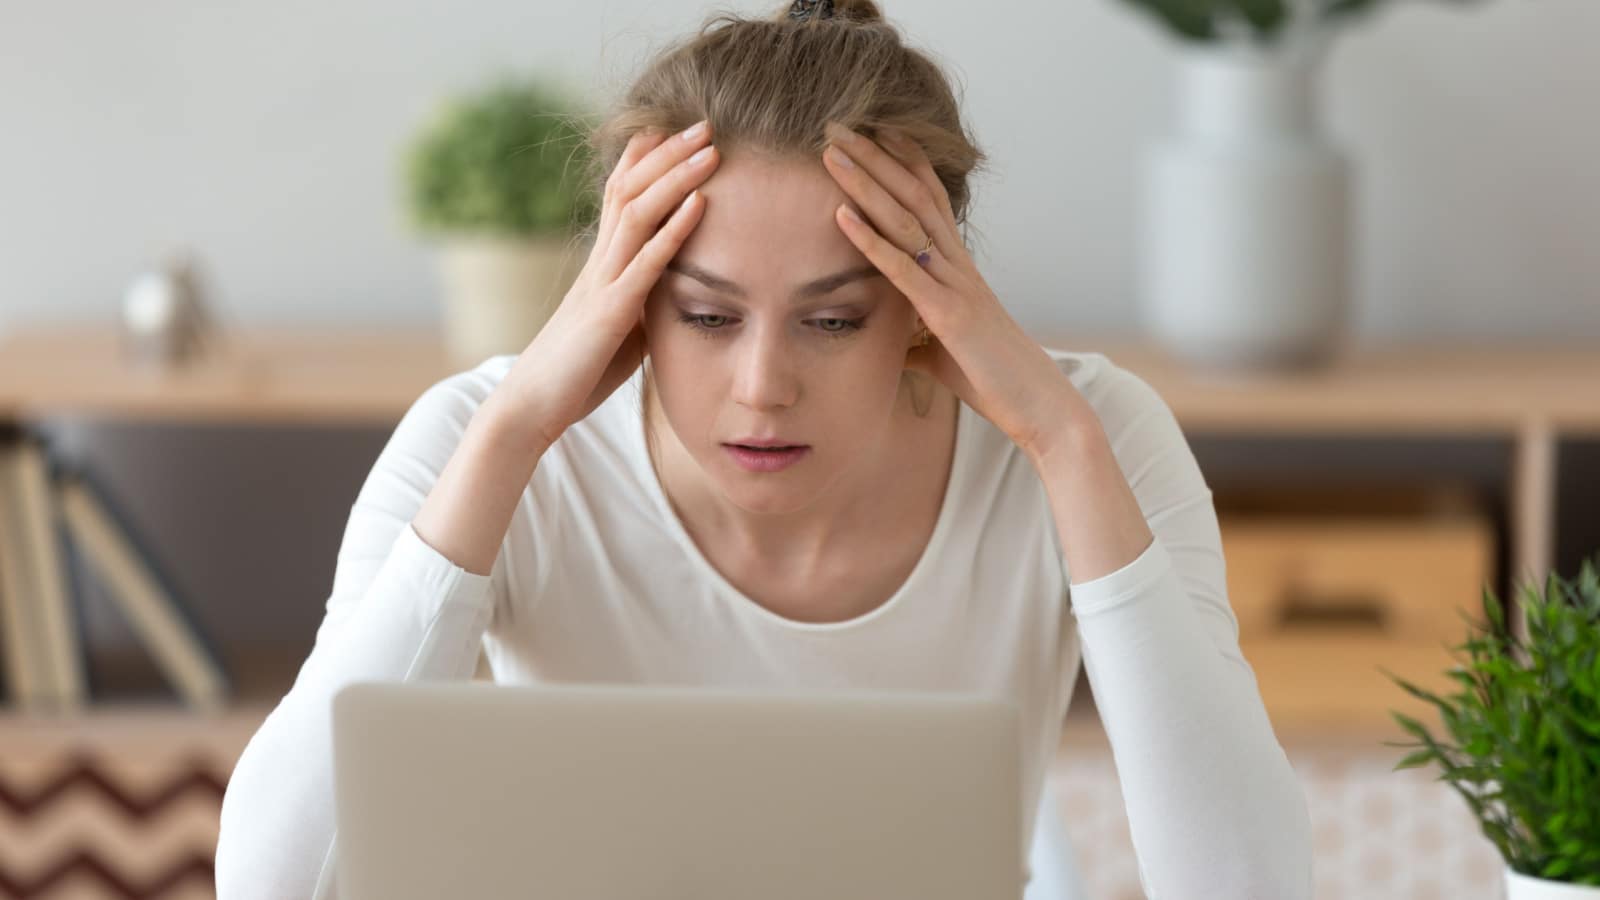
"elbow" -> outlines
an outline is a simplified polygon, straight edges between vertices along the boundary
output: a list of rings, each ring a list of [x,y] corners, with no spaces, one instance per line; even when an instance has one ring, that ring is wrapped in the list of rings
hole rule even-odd
[[[1233,896],[1281,900],[1314,900],[1314,841],[1307,799],[1297,780],[1292,775],[1288,779],[1278,815],[1264,820],[1271,824],[1258,837],[1261,852],[1256,856],[1258,863],[1248,881],[1247,889]]]
[[[1274,792],[1275,802],[1257,807],[1252,817],[1254,824],[1243,828],[1234,827],[1227,848],[1213,848],[1212,882],[1193,897],[1236,897],[1240,900],[1315,900],[1314,841],[1308,805],[1303,790],[1290,771],[1288,777],[1278,782],[1280,789]],[[1181,890],[1170,896],[1187,897],[1191,895]]]
[[[263,900],[276,890],[269,877],[273,861],[265,847],[260,846],[260,831],[249,826],[253,815],[247,798],[251,795],[249,753],[248,745],[224,790],[219,819],[219,827],[213,866],[216,892],[218,900]]]
[[[315,814],[307,816],[303,807],[281,788],[281,774],[270,771],[271,754],[266,754],[261,731],[246,746],[231,774],[222,798],[213,868],[217,900],[279,900],[315,897],[320,866],[326,862],[327,840],[321,840]]]
[[[1275,776],[1258,782],[1263,789],[1254,818],[1258,826],[1249,830],[1248,847],[1239,847],[1243,858],[1253,860],[1248,872],[1239,872],[1237,889],[1227,896],[1281,900],[1314,900],[1314,840],[1308,800],[1297,775],[1280,747],[1276,757]]]
[[[237,765],[224,792],[219,819],[219,827],[213,865],[216,893],[219,900],[250,900],[261,895],[259,885],[252,885],[248,862],[252,855],[247,833],[242,821],[239,799],[241,792],[241,765]]]
[[[1295,848],[1284,846],[1270,854],[1238,859],[1234,866],[1212,868],[1211,877],[1202,883],[1191,883],[1176,891],[1152,893],[1150,897],[1195,898],[1229,897],[1238,900],[1314,900],[1314,884],[1312,855],[1309,847]]]

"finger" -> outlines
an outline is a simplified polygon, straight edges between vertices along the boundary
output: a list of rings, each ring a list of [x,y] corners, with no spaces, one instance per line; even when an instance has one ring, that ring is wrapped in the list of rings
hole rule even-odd
[[[836,152],[855,165],[847,168],[834,159],[828,161],[829,169],[886,236],[910,253],[916,253],[929,236],[948,259],[959,259],[960,242],[952,221],[948,221],[935,201],[932,190],[874,141],[830,121],[827,128]]]
[[[631,297],[636,297],[641,308],[645,298],[659,279],[666,266],[677,253],[701,217],[705,204],[703,193],[695,189],[679,205],[668,219],[631,259],[616,280],[616,285]]]
[[[706,144],[710,137],[709,121],[703,121],[674,134],[656,130],[648,131],[649,137],[640,140],[638,149],[631,147],[638,159],[625,168],[619,167],[608,181],[605,205],[611,212],[597,237],[605,238],[605,249],[599,251],[601,260],[609,258],[609,246],[614,237],[623,210],[631,200],[644,191],[664,173]]]
[[[614,201],[626,176],[646,154],[661,144],[669,135],[660,129],[646,129],[634,134],[629,140],[622,154],[607,180],[605,186],[600,218],[596,232],[595,253],[602,259],[615,227],[616,211],[619,204]]]
[[[656,128],[646,128],[634,134],[629,140],[613,171],[613,177],[609,180],[619,187],[626,175],[652,150],[657,147],[669,136],[666,131]]]
[[[977,275],[977,267],[960,234],[960,228],[956,221],[948,192],[922,147],[898,130],[890,129],[879,135],[880,144],[918,179],[932,195],[940,217],[948,226],[958,249],[953,253],[945,253],[950,264],[969,275]]]
[[[823,154],[828,167],[847,195],[878,231],[904,253],[914,254],[927,244],[925,232],[918,218],[903,206],[871,177],[848,161],[849,157],[836,145],[830,145]]]
[[[887,131],[879,135],[879,143],[928,188],[941,214],[954,231],[957,227],[948,192],[921,147],[898,131]]]
[[[679,204],[711,174],[718,162],[718,152],[714,145],[706,145],[694,155],[680,162],[647,188],[644,193],[630,201],[619,211],[617,228],[599,273],[604,284],[618,275]]]
[[[702,121],[665,139],[646,153],[639,163],[623,174],[616,199],[620,208],[645,191],[665,173],[700,149],[710,143],[711,131],[708,121]]]
[[[868,259],[912,304],[927,326],[936,334],[941,334],[953,318],[960,297],[940,279],[954,274],[937,249],[931,250],[930,265],[926,269],[895,245],[876,232],[870,224],[852,217],[850,206],[841,204],[836,210],[835,218],[848,237]]]

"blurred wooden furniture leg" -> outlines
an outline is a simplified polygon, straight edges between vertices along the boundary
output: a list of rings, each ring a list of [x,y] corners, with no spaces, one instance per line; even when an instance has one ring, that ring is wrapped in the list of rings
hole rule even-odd
[[[76,711],[85,702],[87,690],[83,654],[80,647],[75,605],[68,586],[57,526],[56,498],[44,444],[36,438],[24,437],[17,445],[15,464],[19,505],[25,522],[20,533],[31,576],[33,596],[24,599],[32,608],[35,625],[36,655],[43,662],[50,705],[58,712]]]

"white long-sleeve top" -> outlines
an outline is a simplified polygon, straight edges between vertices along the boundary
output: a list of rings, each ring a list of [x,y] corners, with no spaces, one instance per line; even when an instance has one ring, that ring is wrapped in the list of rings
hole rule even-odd
[[[1254,675],[1239,649],[1211,492],[1174,417],[1150,385],[1101,354],[1045,348],[1094,409],[1156,539],[1120,570],[1072,584],[1043,484],[1023,452],[987,420],[960,403],[952,472],[932,537],[909,577],[887,602],[858,618],[826,624],[796,622],[759,606],[726,581],[698,550],[669,504],[646,453],[639,371],[589,416],[571,427],[546,451],[521,497],[490,574],[468,573],[421,540],[410,524],[476,411],[515,359],[499,356],[428,388],[399,422],[353,504],[316,643],[292,686],[245,747],[224,794],[215,867],[222,900],[332,896],[335,843],[330,716],[331,695],[351,681],[467,679],[483,647],[498,682],[593,682],[960,691],[1011,700],[1021,711],[1025,848],[1082,660],[1113,752],[1144,890],[1151,898],[1309,898],[1312,890],[1310,822],[1303,794],[1265,713]]]

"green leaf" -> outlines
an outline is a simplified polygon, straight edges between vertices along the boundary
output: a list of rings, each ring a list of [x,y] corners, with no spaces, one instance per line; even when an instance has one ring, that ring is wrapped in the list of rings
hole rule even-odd
[[[1469,654],[1465,664],[1450,667],[1444,675],[1461,690],[1444,697],[1384,669],[1400,690],[1437,708],[1444,731],[1455,740],[1454,746],[1436,737],[1419,720],[1393,709],[1390,714],[1412,741],[1384,743],[1409,750],[1394,770],[1438,763],[1436,781],[1448,784],[1470,808],[1484,836],[1495,844],[1505,862],[1517,871],[1576,884],[1600,884],[1600,759],[1600,579],[1586,559],[1583,574],[1570,581],[1551,571],[1542,582],[1522,584],[1516,607],[1502,605],[1486,585],[1480,592],[1483,621],[1470,624],[1468,639],[1456,648]],[[1513,611],[1528,624],[1526,638],[1513,633],[1507,612]]]
[[[1286,19],[1286,10],[1282,0],[1234,0],[1238,10],[1242,15],[1255,29],[1260,37],[1270,37],[1275,35]]]
[[[1407,755],[1396,765],[1392,771],[1403,769],[1419,767],[1436,759],[1433,750],[1423,749]]]
[[[1215,4],[1207,0],[1125,0],[1160,19],[1181,37],[1191,40],[1210,41],[1218,37],[1213,21]]]
[[[589,128],[578,103],[537,79],[502,76],[484,88],[446,100],[404,149],[404,169],[407,203],[412,222],[421,229],[434,232],[480,232],[522,235],[537,233],[568,233],[584,229],[597,218],[599,192],[589,182],[593,157],[587,139]]]

